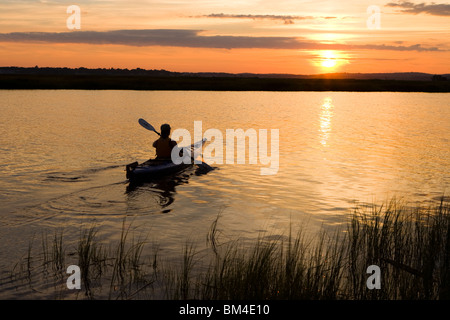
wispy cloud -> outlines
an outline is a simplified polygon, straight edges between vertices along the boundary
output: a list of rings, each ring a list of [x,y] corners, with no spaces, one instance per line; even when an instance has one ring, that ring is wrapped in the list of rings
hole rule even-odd
[[[437,16],[450,16],[450,4],[438,4],[433,2],[430,4],[423,3],[417,4],[407,1],[403,1],[399,2],[391,2],[385,5],[388,7],[394,7],[401,8],[401,13],[416,14],[424,13]]]
[[[287,15],[264,15],[242,14],[231,14],[217,13],[213,13],[208,15],[195,16],[195,18],[201,17],[208,18],[220,18],[224,19],[228,18],[237,19],[242,19],[265,20],[280,20],[284,22],[284,24],[294,24],[294,20],[302,20],[325,19],[338,19],[334,16],[319,16],[321,17],[313,16],[309,16]]]
[[[167,46],[201,48],[224,48],[228,49],[239,48],[279,48],[290,49],[299,48],[300,44],[296,38],[290,37],[261,37],[239,36],[200,36],[201,30],[171,29],[144,29],[142,30],[122,30],[100,31],[84,31],[53,33],[49,32],[17,32],[0,34],[0,42],[35,42],[58,43],[112,44],[134,46]]]
[[[358,44],[358,45],[334,43],[322,43],[318,41],[313,41],[295,37],[272,37],[250,36],[225,36],[221,35],[209,36],[202,35],[202,30],[170,29],[143,29],[140,30],[83,31],[65,32],[58,33],[48,32],[24,32],[0,33],[0,42],[26,42],[49,43],[78,43],[103,45],[107,44],[131,46],[165,46],[199,48],[213,48],[230,49],[253,48],[276,49],[319,50],[351,50],[355,49],[370,50],[420,51],[443,51],[436,47],[423,47],[419,44],[407,46],[403,45],[369,44]]]

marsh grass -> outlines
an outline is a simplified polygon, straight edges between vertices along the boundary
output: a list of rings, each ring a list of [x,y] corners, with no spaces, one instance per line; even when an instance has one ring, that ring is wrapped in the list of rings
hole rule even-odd
[[[117,242],[106,245],[100,240],[98,234],[99,228],[95,226],[80,230],[79,241],[70,247],[64,243],[64,235],[62,231],[56,232],[53,237],[43,234],[41,240],[40,252],[34,247],[34,239],[30,241],[26,255],[22,260],[15,264],[11,272],[11,280],[16,283],[16,288],[26,285],[38,296],[48,297],[50,288],[55,291],[49,296],[60,299],[66,298],[107,299],[127,299],[138,295],[142,287],[148,287],[153,281],[153,272],[146,271],[142,272],[146,265],[146,260],[141,255],[146,240],[129,236],[131,225],[127,225],[124,219],[120,238]],[[76,265],[80,267],[82,290],[73,292],[67,289],[66,281],[69,276],[66,272],[66,268],[70,265]],[[153,266],[150,270],[154,271],[156,267],[157,254],[155,251]]]
[[[31,244],[23,260],[15,266],[12,274],[32,286],[36,285],[35,277],[42,277],[43,270],[46,278],[67,279],[64,269],[68,263],[76,264],[81,268],[83,294],[67,295],[67,289],[61,289],[58,298],[117,299],[203,299],[207,300],[248,299],[314,299],[349,299],[354,300],[377,299],[389,300],[404,299],[420,299],[429,300],[450,298],[450,204],[443,199],[439,204],[427,207],[419,206],[409,207],[402,201],[394,199],[381,205],[358,206],[350,215],[347,226],[332,233],[324,232],[308,238],[302,228],[294,232],[291,226],[287,236],[262,235],[250,243],[237,239],[223,241],[220,226],[220,213],[213,222],[206,238],[209,249],[197,251],[193,243],[187,241],[183,247],[178,264],[166,261],[159,256],[158,245],[131,234],[131,225],[124,220],[120,237],[117,243],[106,246],[98,239],[98,228],[92,227],[82,231],[75,252],[68,255],[62,232],[56,233],[51,240],[43,236],[41,253],[37,254]],[[366,269],[371,265],[378,265],[381,271],[381,289],[369,290],[366,283],[369,276]],[[152,254],[143,255],[144,248],[153,244]]]
[[[372,206],[361,212],[356,212],[352,218],[349,230],[349,240],[347,244],[350,282],[351,298],[359,299],[448,299],[450,268],[449,260],[450,248],[450,206],[442,200],[439,205],[427,208],[419,207],[409,208],[398,201],[394,200],[383,206]],[[364,269],[373,264],[379,266],[382,271],[382,290],[367,290],[364,285]]]
[[[250,246],[240,246],[238,241],[231,241],[215,249],[215,256],[206,272],[196,280],[201,282],[199,290],[194,297],[201,299],[255,299],[259,300],[268,299],[339,299],[339,289],[342,279],[343,256],[342,243],[338,241],[332,244],[325,232],[320,235],[318,241],[306,240],[301,230],[294,236],[290,230],[288,237],[275,237],[262,235]],[[217,246],[218,240],[214,239],[213,243]]]

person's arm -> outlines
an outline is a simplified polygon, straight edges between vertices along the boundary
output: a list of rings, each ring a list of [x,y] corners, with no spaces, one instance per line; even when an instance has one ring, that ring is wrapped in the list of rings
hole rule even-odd
[[[156,148],[157,144],[158,139],[157,141],[156,139],[153,143],[153,147]]]

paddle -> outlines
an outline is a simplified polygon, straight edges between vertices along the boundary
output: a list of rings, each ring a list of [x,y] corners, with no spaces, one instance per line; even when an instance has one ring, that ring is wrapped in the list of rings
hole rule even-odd
[[[160,135],[160,133],[156,131],[154,127],[145,120],[141,118],[138,121],[140,125],[147,129],[148,130],[152,131],[159,135]]]

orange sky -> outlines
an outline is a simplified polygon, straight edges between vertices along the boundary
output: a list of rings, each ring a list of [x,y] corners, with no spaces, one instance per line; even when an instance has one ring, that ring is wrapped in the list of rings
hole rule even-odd
[[[13,1],[7,0],[0,3],[0,66],[31,66],[107,68],[137,68],[192,72],[233,72],[315,74],[329,72],[407,72],[450,73],[450,3],[351,0],[346,2],[325,0],[309,1],[292,0],[223,1],[209,0],[189,1],[185,0],[173,1],[117,1],[113,0],[68,2],[64,1]],[[69,30],[67,26],[67,7],[74,4],[81,8],[81,29]],[[380,10],[380,29],[370,29],[366,24],[372,13],[366,11],[370,5],[376,5]]]

